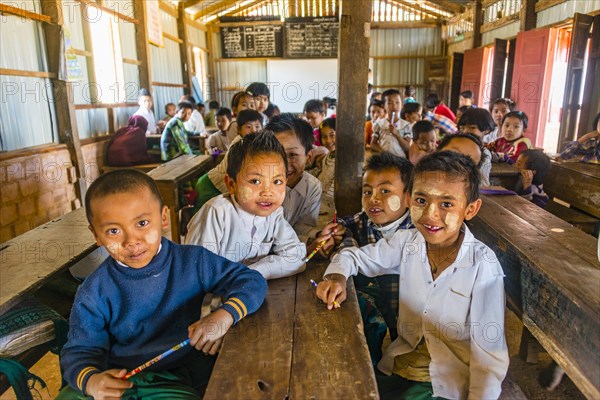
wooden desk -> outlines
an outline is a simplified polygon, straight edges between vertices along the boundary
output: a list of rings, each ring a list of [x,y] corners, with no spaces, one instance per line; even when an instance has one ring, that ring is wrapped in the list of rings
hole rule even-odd
[[[4,313],[19,302],[27,295],[40,288],[49,278],[73,265],[97,248],[94,238],[89,230],[84,208],[80,208],[74,211],[40,226],[2,244],[0,251],[0,314]]]
[[[489,246],[496,254],[506,274],[505,285],[509,305],[522,319],[525,326],[565,371],[582,392],[589,398],[600,398],[600,335],[600,290],[600,264],[597,257],[597,243],[595,239],[519,196],[483,196],[483,205],[479,213],[469,224],[475,236]]]
[[[245,318],[227,333],[204,398],[208,400],[215,399],[345,399],[349,398],[366,399],[377,399],[378,395],[375,378],[363,332],[363,325],[352,280],[348,281],[348,298],[339,309],[328,311],[325,306],[316,296],[309,279],[320,281],[327,263],[315,264],[311,262],[305,272],[296,276],[270,281],[267,297],[264,304],[255,314]]]
[[[148,172],[148,175],[155,180],[164,202],[169,207],[170,213],[170,220],[172,236],[171,240],[180,244],[179,216],[178,211],[184,205],[180,204],[179,187],[181,184],[198,177],[205,173],[216,165],[218,161],[211,156],[203,155],[182,155]]]
[[[544,181],[544,190],[552,197],[556,197],[568,203],[573,207],[592,215],[597,218],[600,218],[600,165],[590,164],[575,162],[558,162],[553,159],[551,169]]]
[[[504,187],[511,190],[514,190],[519,178],[520,174],[519,170],[513,165],[505,163],[492,163],[492,166],[490,174],[490,183],[492,186],[496,185]]]

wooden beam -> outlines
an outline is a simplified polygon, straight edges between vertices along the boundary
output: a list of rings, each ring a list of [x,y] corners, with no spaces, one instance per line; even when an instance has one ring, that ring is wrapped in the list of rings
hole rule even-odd
[[[87,188],[84,159],[82,154],[74,105],[72,83],[55,78],[51,78],[54,91],[54,104],[56,115],[58,132],[61,142],[65,143],[69,151],[71,161],[75,169],[78,183],[76,187],[76,195],[83,205]],[[46,45],[48,68],[51,73],[58,75],[62,59],[61,49],[63,45],[63,40],[61,32],[64,23],[62,9],[62,0],[48,0],[40,2],[42,13],[50,17],[55,24],[44,24],[43,28]]]
[[[164,38],[174,41],[180,44],[183,43],[183,40],[179,37],[174,36],[165,32],[162,33],[162,34]]]
[[[192,71],[193,61],[190,55],[190,46],[188,38],[187,27],[185,21],[185,14],[186,12],[183,4],[179,4],[178,11],[178,17],[177,21],[178,35],[181,40],[180,45],[180,53],[183,84],[187,86],[184,90],[184,94],[192,94],[192,82],[193,76]]]
[[[239,0],[224,0],[217,3],[213,3],[207,6],[202,8],[200,12],[193,15],[193,21],[203,17],[208,16],[214,15],[224,11],[229,8],[235,5]]]
[[[21,17],[35,20],[47,23],[52,23],[51,17],[45,15],[39,14],[5,4],[0,4],[0,13],[5,13]]]
[[[481,44],[481,28],[483,21],[483,17],[482,4],[481,0],[475,0],[473,12],[473,44],[472,48],[478,48]]]
[[[39,71],[30,71],[22,70],[8,69],[0,68],[0,75],[15,76],[29,77],[48,78],[54,79],[58,77],[56,73]]]
[[[96,71],[94,64],[93,51],[91,59],[87,60],[86,65],[88,80],[89,96],[90,102],[94,104],[98,102],[99,93],[99,86],[95,83],[97,82],[96,75]],[[93,49],[91,26],[91,22],[87,15],[87,11],[86,7],[80,7],[81,18],[82,22],[82,29],[85,51]]]
[[[484,24],[480,27],[480,33],[483,33],[491,31],[510,24],[514,22],[519,20],[520,13],[516,13],[508,16],[503,17],[492,22]]]
[[[203,1],[204,0],[183,0],[185,1],[180,1],[180,4],[183,4],[184,8],[186,8],[186,9],[194,6],[199,3]]]
[[[159,0],[159,9],[163,11],[176,18],[178,18],[178,10],[170,3],[164,0]],[[181,3],[178,4],[181,5]]]
[[[371,29],[390,29],[411,28],[430,27],[434,27],[440,25],[440,21],[436,19],[425,19],[418,21],[409,21],[387,22],[376,22],[371,24]]]
[[[184,88],[184,89],[188,87],[186,84],[177,84],[173,83],[157,82],[153,81],[152,84],[152,86],[168,87],[180,88]]]
[[[340,21],[338,67],[339,86],[337,116],[338,114],[337,129],[339,139],[336,143],[335,194],[336,211],[342,215],[351,215],[361,210],[362,165],[364,157],[365,141],[364,130],[368,74],[368,65],[371,29],[372,1],[343,1],[341,5],[341,17]],[[351,64],[352,68],[342,68]]]
[[[75,49],[76,48],[72,48],[66,51],[67,54],[72,54],[89,58],[93,58],[93,52],[85,50]]]
[[[135,27],[136,33],[136,44],[137,58],[141,63],[139,66],[139,78],[140,88],[145,88],[151,91],[151,66],[150,51],[148,42],[147,25],[147,7],[145,1],[134,1],[134,10],[135,16],[141,23]]]
[[[520,24],[520,31],[526,31],[531,30],[536,28],[537,24],[537,20],[536,7],[538,3],[538,0],[522,0],[521,10],[519,14]]]
[[[428,0],[429,3],[432,3],[448,11],[456,14],[460,14],[464,12],[464,7],[458,4],[453,3],[452,1],[446,0]]]
[[[204,25],[195,21],[188,17],[187,18],[187,13],[186,16],[185,20],[187,24],[197,29],[201,30],[205,32],[207,31],[207,27]]]
[[[93,7],[97,8],[102,11],[106,12],[118,18],[131,23],[138,24],[140,23],[139,19],[133,18],[124,14],[118,12],[108,7],[103,6],[91,0],[76,0],[80,3],[85,7]]]
[[[420,12],[423,15],[429,18],[438,18],[446,20],[448,17],[438,13],[434,11],[428,10],[424,8],[418,3],[409,3],[403,0],[388,0],[389,3],[399,5],[409,9],[413,12],[418,13]]]
[[[134,107],[138,107],[138,103],[99,103],[97,104],[78,104],[74,105],[74,109],[77,110],[100,109],[110,109],[119,108]]]
[[[236,15],[242,12],[259,4],[264,2],[264,0],[256,0],[250,3],[249,3],[242,7],[236,8],[235,8],[222,16],[227,16]]]
[[[207,99],[212,98],[217,100],[216,85],[216,64],[214,55],[215,53],[215,46],[219,46],[219,42],[215,44],[213,39],[214,33],[215,28],[211,25],[208,29],[207,36],[207,45],[209,50],[207,58],[207,64],[208,72],[207,70],[208,86],[208,94],[204,94]]]
[[[123,63],[138,65],[138,66],[142,64],[142,62],[138,60],[131,59],[125,58],[122,59]]]
[[[535,12],[539,13],[540,12],[556,5],[561,4],[567,1],[568,0],[540,0],[536,3],[535,8]]]

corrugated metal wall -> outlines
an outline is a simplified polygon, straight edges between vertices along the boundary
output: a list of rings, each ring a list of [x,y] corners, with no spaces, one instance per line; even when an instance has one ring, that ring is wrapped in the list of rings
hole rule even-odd
[[[521,22],[517,21],[512,23],[491,31],[486,32],[482,34],[482,46],[485,46],[494,42],[494,39],[499,38],[507,38],[516,37],[516,36],[520,29],[520,23]]]
[[[600,10],[600,0],[571,0],[554,6],[542,11],[537,14],[537,27],[540,27],[562,21],[567,18],[572,17],[574,13],[589,13],[593,11]]]

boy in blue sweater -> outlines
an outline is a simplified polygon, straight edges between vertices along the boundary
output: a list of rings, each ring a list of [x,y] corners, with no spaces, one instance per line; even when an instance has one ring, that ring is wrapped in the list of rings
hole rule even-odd
[[[77,293],[71,314],[68,341],[61,354],[61,366],[69,386],[60,392],[58,399],[92,397],[97,398],[144,398],[158,394],[170,399],[199,398],[208,381],[220,339],[232,325],[261,305],[266,293],[266,282],[259,273],[239,264],[218,256],[201,247],[177,245],[161,237],[161,230],[167,226],[167,212],[154,181],[143,173],[133,170],[119,170],[100,176],[90,187],[86,196],[86,211],[91,230],[100,246],[104,246],[111,256],[82,284]],[[190,344],[128,380],[122,379],[127,372],[188,338]],[[200,319],[202,300],[208,291],[225,297],[224,305],[210,315]]]

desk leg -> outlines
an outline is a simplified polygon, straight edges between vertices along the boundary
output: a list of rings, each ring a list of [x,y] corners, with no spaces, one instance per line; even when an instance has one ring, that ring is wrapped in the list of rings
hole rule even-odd
[[[181,243],[180,238],[179,221],[178,214],[177,210],[175,206],[171,206],[169,209],[170,213],[171,235],[172,235],[171,240],[176,243],[180,244]]]

